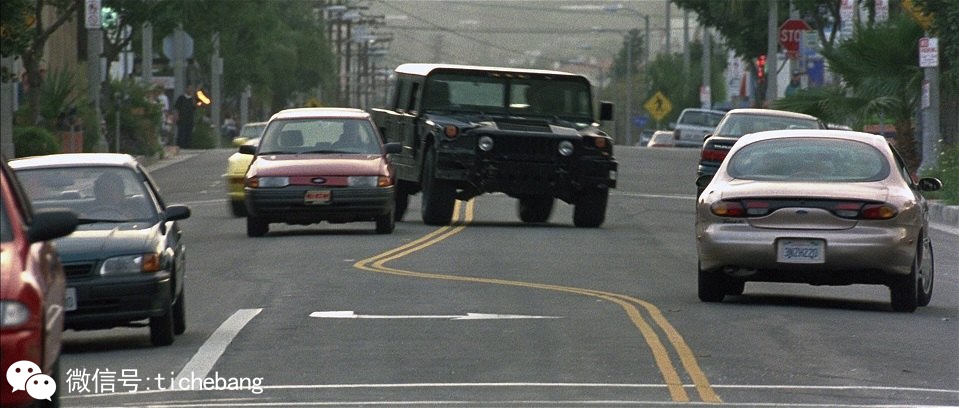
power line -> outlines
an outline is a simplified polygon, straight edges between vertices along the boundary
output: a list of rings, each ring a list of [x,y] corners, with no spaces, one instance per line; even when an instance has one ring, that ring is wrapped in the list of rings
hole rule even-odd
[[[539,30],[527,28],[518,29],[498,28],[489,28],[485,29],[471,29],[467,31],[471,33],[490,34],[502,34],[561,35],[594,34],[601,31],[590,29],[568,30],[544,29]],[[451,32],[449,29],[441,27],[409,26],[389,26],[393,30],[417,31],[438,32]],[[626,32],[631,28],[604,28],[603,30],[610,32],[621,31]]]
[[[526,52],[502,46],[474,37],[458,32],[427,20],[400,8],[384,0],[376,0],[376,2],[393,10],[407,15],[416,20],[435,28],[439,31],[448,33],[477,43],[495,49],[512,53],[521,56],[526,56]],[[391,26],[390,28],[395,28]]]

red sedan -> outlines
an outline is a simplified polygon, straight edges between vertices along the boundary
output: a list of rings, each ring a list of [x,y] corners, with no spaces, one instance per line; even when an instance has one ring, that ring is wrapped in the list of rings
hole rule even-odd
[[[48,210],[33,212],[29,202],[9,168],[3,159],[0,213],[0,305],[0,372],[5,373],[6,381],[0,382],[0,400],[3,406],[28,406],[39,402],[29,392],[28,380],[33,376],[44,375],[56,380],[64,323],[66,291],[65,286],[66,279],[55,248],[47,241],[71,234],[77,226],[77,216],[72,212],[64,210]],[[54,393],[49,400],[39,400],[40,406],[56,406],[58,393]],[[12,389],[11,380],[15,385],[22,381],[17,390]]]
[[[342,223],[360,221],[374,221],[376,233],[389,234],[395,229],[395,176],[387,154],[398,153],[401,147],[397,143],[384,144],[368,113],[357,109],[335,108],[301,108],[281,111],[271,118],[258,146],[245,145],[240,147],[240,153],[251,154],[255,157],[246,174],[245,181],[245,200],[247,211],[247,235],[251,237],[263,236],[268,232],[270,223],[281,223],[306,225],[321,222]]]

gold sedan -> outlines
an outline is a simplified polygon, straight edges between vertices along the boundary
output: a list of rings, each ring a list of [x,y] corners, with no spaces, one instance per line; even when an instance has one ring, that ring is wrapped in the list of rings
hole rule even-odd
[[[696,184],[705,191],[697,198],[696,233],[698,253],[698,296],[704,302],[720,302],[728,295],[742,295],[746,281],[793,282],[820,285],[877,284],[889,286],[892,310],[909,313],[931,301],[934,274],[933,256],[923,192],[939,190],[943,184],[936,178],[915,179],[906,168],[902,159],[883,137],[865,133],[836,130],[778,130],[751,134],[739,138],[714,176],[702,175]]]
[[[236,152],[228,158],[227,172],[222,176],[226,179],[227,190],[231,213],[237,217],[242,217],[246,215],[244,199],[244,176],[253,159],[252,155]],[[254,146],[258,145],[262,133],[266,126],[267,122],[250,122],[243,126],[238,136],[233,139],[233,145],[238,147],[247,144]]]

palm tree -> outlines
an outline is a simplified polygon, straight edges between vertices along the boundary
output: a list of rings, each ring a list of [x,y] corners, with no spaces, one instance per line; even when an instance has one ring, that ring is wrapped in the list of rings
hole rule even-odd
[[[772,105],[778,108],[812,114],[830,123],[850,123],[858,127],[880,114],[891,119],[896,130],[895,143],[911,171],[917,169],[920,162],[920,154],[914,139],[915,128],[913,119],[920,102],[923,71],[918,65],[918,42],[924,31],[906,15],[899,15],[881,24],[858,27],[854,36],[831,49],[824,50],[823,54],[831,71],[839,77],[839,84],[815,89],[805,90],[794,96],[775,101]]]

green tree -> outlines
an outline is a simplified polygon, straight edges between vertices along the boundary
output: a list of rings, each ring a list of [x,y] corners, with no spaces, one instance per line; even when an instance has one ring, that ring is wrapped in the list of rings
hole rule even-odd
[[[760,55],[765,54],[768,35],[767,24],[769,7],[767,0],[737,0],[715,1],[689,0],[670,0],[682,9],[695,12],[701,24],[715,29],[724,39],[727,45],[736,55],[745,59],[754,59]],[[777,27],[789,18],[790,2],[794,5],[801,17],[817,32],[825,49],[835,45],[836,35],[839,31],[839,11],[841,0],[778,0],[778,10]]]
[[[220,34],[220,53],[224,61],[224,94],[226,99],[236,99],[249,85],[256,97],[274,107],[286,107],[297,99],[297,95],[309,93],[319,87],[329,94],[335,79],[335,66],[322,25],[314,16],[313,2],[298,1],[294,2],[283,1],[267,2],[248,0],[229,1],[215,0],[171,0],[176,4],[177,18],[194,39],[195,57],[202,73],[210,72],[211,39],[214,31]]]
[[[699,86],[701,86],[703,45],[701,42],[690,43],[690,69],[688,73],[683,67],[683,58],[681,54],[663,54],[656,57],[647,68],[645,72],[648,94],[642,97],[640,101],[644,101],[659,90],[670,99],[673,109],[663,120],[663,122],[674,122],[683,109],[700,106],[699,93]],[[726,50],[713,43],[710,64],[711,68],[710,87],[716,101],[716,95],[726,95],[726,87],[724,73],[726,66]]]
[[[637,29],[632,29],[627,32],[623,46],[618,52],[613,62],[612,73],[613,77],[625,79],[630,59],[632,63],[632,74],[637,75],[645,54],[645,36]]]
[[[156,32],[171,31],[175,23],[175,3],[167,1],[143,0],[106,0],[101,4],[104,10],[108,9],[116,14],[116,19],[110,22],[110,26],[105,27],[103,53],[106,63],[105,70],[109,72],[111,63],[118,59],[119,55],[141,36],[144,23],[149,22]]]
[[[2,55],[6,57],[12,56],[21,58],[28,82],[30,86],[26,94],[28,104],[30,108],[32,123],[40,123],[40,88],[43,82],[40,67],[45,46],[51,35],[76,15],[81,1],[69,0],[3,0],[2,4],[0,26],[2,30]],[[52,10],[52,22],[44,20],[44,9]],[[9,73],[5,73],[5,79],[9,80]]]
[[[923,72],[918,66],[918,40],[923,34],[922,30],[914,21],[899,13],[883,24],[859,27],[853,37],[822,53],[832,71],[841,78],[840,84],[806,91],[795,96],[775,101],[773,107],[812,114],[832,123],[853,123],[856,128],[872,117],[881,114],[890,117],[896,130],[896,143],[910,169],[917,170],[920,156],[914,141],[914,127],[913,119],[919,103]]]
[[[34,13],[32,11],[35,4],[30,0],[9,0],[0,2],[0,55],[5,58],[8,57],[17,57],[29,48],[31,41],[30,30]],[[3,67],[2,78],[3,81],[11,81],[14,73],[6,71],[6,67]]]
[[[117,25],[131,27],[128,31],[118,29],[108,30],[103,55],[110,61],[114,61],[123,49],[139,40],[143,23],[149,21],[154,27],[154,49],[159,49],[163,37],[180,25],[194,40],[193,65],[200,76],[199,81],[208,87],[214,32],[220,35],[220,56],[224,59],[222,85],[224,106],[229,110],[229,101],[236,101],[248,86],[252,89],[254,98],[265,102],[267,114],[275,107],[285,107],[306,94],[312,95],[318,87],[331,96],[335,78],[335,65],[322,25],[314,16],[314,2],[305,1],[205,0],[105,0],[104,5],[117,13]],[[140,52],[139,47],[133,47],[135,52]]]

